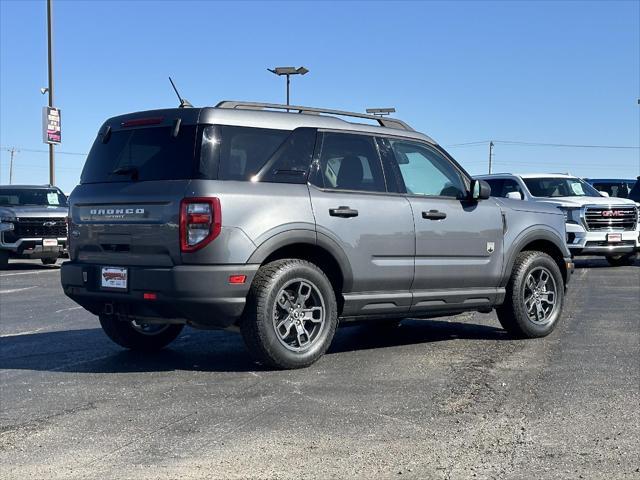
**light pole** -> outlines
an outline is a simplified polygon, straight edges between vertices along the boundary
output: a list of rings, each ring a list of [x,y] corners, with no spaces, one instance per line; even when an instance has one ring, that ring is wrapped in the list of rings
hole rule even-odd
[[[286,105],[290,105],[290,75],[304,75],[310,71],[302,66],[297,68],[295,67],[276,67],[273,69],[266,69],[278,76],[286,76]]]
[[[47,0],[47,20],[48,42],[48,106],[52,109],[54,102],[53,64],[53,51],[52,12],[52,0]],[[55,185],[55,163],[54,144],[49,142],[49,181],[50,185]]]

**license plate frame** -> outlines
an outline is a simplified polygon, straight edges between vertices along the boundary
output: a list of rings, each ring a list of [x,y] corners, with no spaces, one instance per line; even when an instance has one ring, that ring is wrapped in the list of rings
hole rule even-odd
[[[607,235],[607,243],[618,243],[622,242],[622,234],[620,233],[610,233],[608,234]]]
[[[103,290],[123,292],[128,291],[128,285],[129,275],[128,268],[124,267],[102,266],[100,270],[100,288]]]

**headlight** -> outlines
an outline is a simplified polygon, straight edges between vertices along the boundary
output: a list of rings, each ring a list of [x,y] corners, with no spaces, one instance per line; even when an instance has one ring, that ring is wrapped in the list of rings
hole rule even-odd
[[[8,222],[6,223],[14,222],[16,221],[15,217],[7,216],[0,216],[0,222]]]
[[[578,219],[576,218],[576,214],[579,210],[579,208],[569,207],[558,206],[558,207],[563,213],[565,217],[565,221],[568,223],[578,223]]]

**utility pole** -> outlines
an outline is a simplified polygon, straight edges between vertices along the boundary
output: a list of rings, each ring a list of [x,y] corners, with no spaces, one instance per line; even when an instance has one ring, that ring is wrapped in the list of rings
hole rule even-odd
[[[489,146],[489,158],[488,173],[491,174],[492,172],[493,151],[494,145],[493,141],[490,141]]]
[[[10,163],[9,180],[9,184],[12,184],[13,170],[13,165],[14,155],[19,151],[14,147],[10,147],[12,148],[8,150],[10,154]]]
[[[47,0],[47,19],[48,41],[48,106],[53,108],[54,102],[54,91],[53,68],[53,43],[52,20],[52,0]],[[55,185],[55,159],[54,144],[49,142],[49,181],[50,185]]]

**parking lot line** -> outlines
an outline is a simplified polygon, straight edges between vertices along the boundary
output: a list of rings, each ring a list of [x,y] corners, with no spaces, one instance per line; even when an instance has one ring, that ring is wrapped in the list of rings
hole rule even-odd
[[[0,294],[6,294],[18,292],[33,289],[38,287],[34,286],[31,286],[29,287],[25,287],[21,288],[4,290],[0,290]]]
[[[42,270],[25,272],[9,273],[5,274],[1,274],[0,277],[14,276],[17,275],[38,274],[42,273],[59,272],[59,269],[45,269],[47,270]]]

